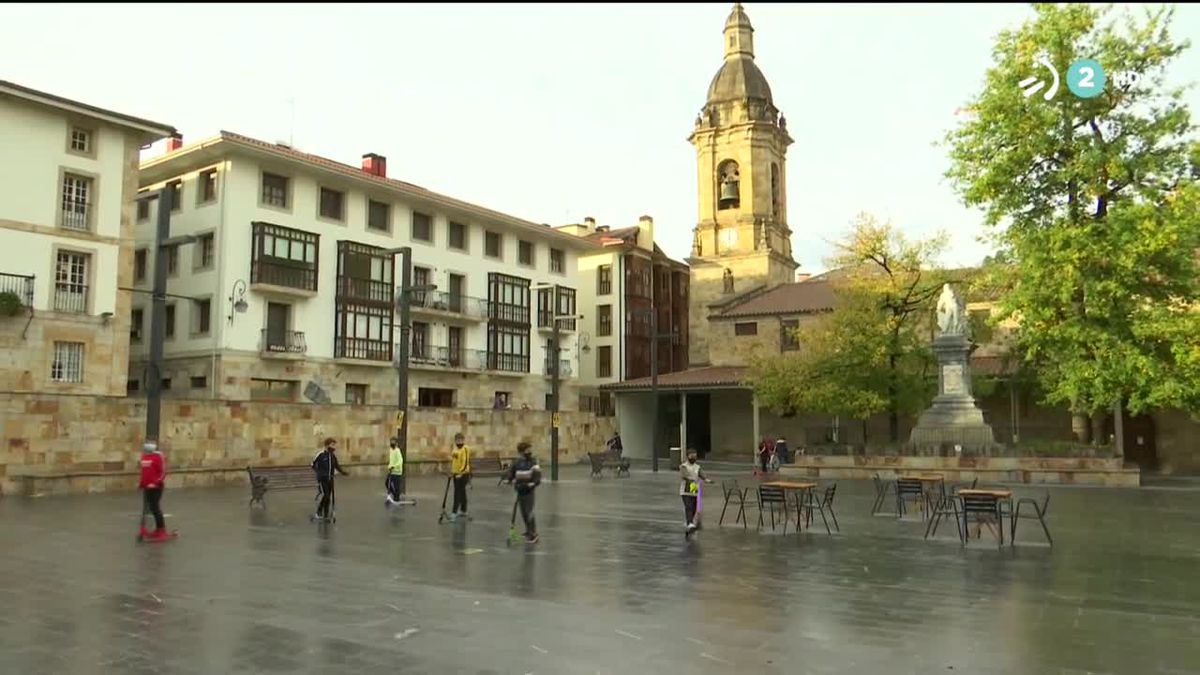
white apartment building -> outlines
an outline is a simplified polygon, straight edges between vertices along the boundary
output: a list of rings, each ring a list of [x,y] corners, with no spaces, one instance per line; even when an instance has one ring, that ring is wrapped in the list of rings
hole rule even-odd
[[[100,108],[0,80],[0,391],[125,395],[128,356],[130,294],[120,289],[131,285],[134,197],[137,191],[139,149],[176,132],[172,127]]]
[[[172,189],[171,236],[194,235],[197,243],[180,245],[168,253],[164,395],[388,405],[397,402],[396,342],[401,338],[394,307],[402,260],[385,250],[412,246],[414,287],[437,287],[413,292],[409,403],[416,406],[494,407],[498,399],[511,408],[545,409],[551,388],[548,362],[553,293],[557,290],[559,316],[588,312],[577,305],[578,255],[596,248],[592,242],[387,177],[385,157],[366,154],[358,167],[224,131],[218,136],[184,146],[179,138],[169,141],[167,154],[141,164],[140,183],[143,190]],[[156,200],[139,207],[133,283],[148,290],[152,282]],[[578,353],[574,322],[560,321],[560,410],[575,409]],[[140,293],[131,312],[132,336],[137,349],[130,369],[130,390],[143,389],[150,322],[150,296]]]

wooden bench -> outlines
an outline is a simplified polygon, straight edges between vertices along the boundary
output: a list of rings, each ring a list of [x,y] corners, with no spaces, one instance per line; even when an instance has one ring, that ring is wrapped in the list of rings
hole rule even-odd
[[[591,464],[591,477],[602,477],[603,470],[607,468],[612,469],[617,477],[620,477],[623,472],[628,477],[630,474],[630,460],[622,457],[620,454],[611,451],[600,453],[587,453]]]
[[[270,490],[280,490],[310,488],[316,488],[317,484],[314,471],[310,466],[264,466],[258,467],[248,466],[247,470],[250,480],[251,494],[250,505],[257,503],[265,507],[264,496]]]
[[[498,485],[503,483],[505,477],[511,460],[495,456],[471,457],[471,469],[473,477],[498,477]]]

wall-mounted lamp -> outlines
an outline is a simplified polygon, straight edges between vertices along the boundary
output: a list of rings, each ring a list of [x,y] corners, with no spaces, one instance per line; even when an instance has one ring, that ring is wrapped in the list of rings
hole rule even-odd
[[[243,299],[246,291],[246,284],[244,280],[238,279],[234,284],[229,300],[231,304],[231,308],[230,313],[227,318],[231,325],[233,322],[235,313],[245,313],[248,308],[248,303]]]

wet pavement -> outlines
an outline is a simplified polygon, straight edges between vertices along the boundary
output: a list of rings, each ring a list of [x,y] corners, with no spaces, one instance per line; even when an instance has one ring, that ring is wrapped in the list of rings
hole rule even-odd
[[[704,507],[706,528],[690,543],[682,535],[682,509],[672,473],[590,481],[582,468],[570,467],[558,485],[545,484],[538,492],[539,545],[506,547],[512,490],[478,478],[469,494],[473,522],[437,524],[443,481],[432,477],[409,480],[417,506],[385,511],[380,480],[338,479],[337,524],[311,525],[312,495],[308,490],[268,493],[266,511],[247,508],[248,488],[172,490],[163,499],[169,525],[182,531],[178,541],[136,545],[133,537],[141,507],[134,494],[0,499],[0,673],[623,673],[1200,673],[1200,491],[1193,486],[1141,489],[1051,488],[1049,522],[1056,545],[1047,547],[1036,521],[1022,521],[1016,547],[999,550],[987,534],[961,549],[952,523],[942,527],[937,541],[923,541],[923,524],[869,515],[873,492],[870,483],[841,481],[835,505],[842,533],[757,534],[738,525],[718,528],[719,491],[711,488]],[[1046,490],[1022,486],[1016,494],[1040,497]]]

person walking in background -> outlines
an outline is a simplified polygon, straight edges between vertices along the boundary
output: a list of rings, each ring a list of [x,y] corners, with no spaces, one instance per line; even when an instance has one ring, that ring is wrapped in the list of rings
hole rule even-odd
[[[688,448],[685,462],[681,463],[679,472],[681,480],[680,493],[685,508],[685,538],[689,538],[700,527],[696,517],[700,493],[700,480],[709,483],[713,482],[705,477],[701,468],[697,461],[697,451],[693,448]]]
[[[140,463],[141,470],[139,487],[143,492],[143,521],[139,533],[141,538],[152,540],[164,540],[170,537],[165,527],[165,521],[161,506],[161,500],[165,486],[166,469],[164,456],[159,449],[156,440],[144,442]],[[144,523],[144,516],[146,512],[152,513],[155,523],[155,529],[152,533],[147,530]]]
[[[623,454],[623,444],[620,436],[619,431],[615,431],[612,437],[607,441],[607,448],[609,452],[619,457]]]
[[[528,544],[534,544],[539,541],[534,514],[534,490],[541,484],[542,474],[539,464],[533,457],[531,444],[527,442],[520,442],[517,448],[519,455],[509,468],[507,481],[515,486],[517,497],[517,502],[525,527],[525,539]]]
[[[386,500],[388,506],[400,503],[403,487],[404,458],[397,438],[391,438],[388,459],[388,474],[386,480],[387,495]]]
[[[451,472],[454,490],[452,510],[450,517],[451,522],[457,520],[460,514],[465,519],[469,519],[467,508],[467,489],[471,476],[471,467],[470,450],[465,444],[465,439],[463,433],[457,433],[454,438],[455,446],[451,453]]]
[[[344,475],[349,474],[341,468],[336,456],[337,441],[331,437],[324,439],[323,450],[313,459],[312,466],[317,478],[321,498],[317,512],[311,519],[327,521],[331,519],[330,507],[334,492],[334,472]]]
[[[770,462],[770,457],[773,450],[773,441],[765,436],[760,443],[758,455],[760,472],[765,475],[768,471]]]
[[[785,437],[781,436],[775,440],[775,452],[777,463],[782,464],[787,464],[791,463],[790,451]]]

